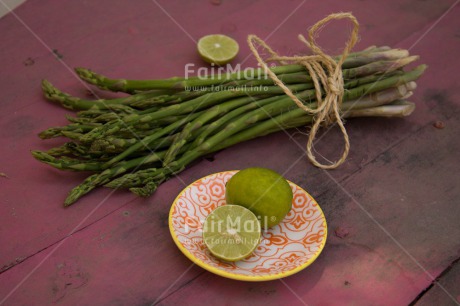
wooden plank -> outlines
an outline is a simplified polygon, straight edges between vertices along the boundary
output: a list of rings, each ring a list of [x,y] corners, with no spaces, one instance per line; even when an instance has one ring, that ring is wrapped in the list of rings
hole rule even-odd
[[[437,281],[432,287],[428,287],[426,292],[420,298],[415,305],[419,306],[442,305],[450,305],[454,306],[460,304],[460,290],[458,285],[460,282],[460,266],[457,262],[453,263]]]

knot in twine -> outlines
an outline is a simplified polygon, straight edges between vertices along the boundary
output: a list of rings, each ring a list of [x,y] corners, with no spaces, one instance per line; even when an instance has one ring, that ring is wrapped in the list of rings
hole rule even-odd
[[[260,38],[254,35],[248,35],[248,41],[249,47],[266,74],[296,103],[298,107],[310,114],[314,117],[314,123],[311,129],[308,140],[306,150],[307,155],[312,164],[323,169],[332,169],[336,168],[344,162],[348,155],[350,146],[349,139],[340,114],[340,108],[342,103],[344,91],[344,87],[341,67],[351,50],[358,40],[358,35],[359,25],[357,19],[350,13],[337,13],[332,14],[321,20],[311,27],[308,32],[308,40],[301,34],[298,36],[299,40],[308,46],[312,51],[314,55],[308,56],[280,56],[275,52]],[[282,64],[295,63],[305,66],[310,75],[314,85],[317,104],[317,108],[310,108],[297,98],[293,93],[268,67],[266,61],[277,61]],[[353,24],[353,29],[341,56],[337,62],[330,56],[324,53],[320,47],[315,43],[315,34],[324,27],[327,22],[341,19],[349,19]],[[313,143],[320,126],[323,122],[326,126],[336,123],[341,129],[345,143],[343,152],[340,159],[330,164],[323,164],[317,161],[312,151]],[[263,60],[256,48],[256,44],[260,46],[272,56],[266,60]]]

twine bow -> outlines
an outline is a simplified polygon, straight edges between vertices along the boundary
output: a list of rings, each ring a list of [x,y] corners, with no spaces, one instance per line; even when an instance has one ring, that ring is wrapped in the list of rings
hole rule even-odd
[[[298,36],[299,40],[307,45],[315,55],[307,56],[280,56],[275,52],[261,39],[254,35],[248,35],[248,42],[250,49],[265,72],[297,105],[300,108],[314,116],[314,123],[311,129],[308,140],[306,149],[309,160],[316,166],[323,169],[332,169],[336,168],[344,162],[348,155],[350,146],[349,139],[340,114],[340,108],[342,103],[344,91],[343,82],[342,71],[341,67],[351,50],[358,40],[358,35],[359,25],[357,19],[350,13],[338,13],[332,14],[321,20],[311,27],[308,32],[308,40],[301,34]],[[312,79],[316,93],[317,104],[317,108],[310,108],[297,98],[292,92],[269,68],[265,60],[263,60],[255,46],[257,44],[272,56],[266,61],[278,61],[282,63],[290,62],[304,65],[308,71]],[[353,29],[340,58],[337,62],[330,56],[324,53],[320,47],[315,43],[315,34],[330,20],[349,19],[353,24]],[[323,121],[326,126],[336,122],[342,132],[345,144],[341,158],[331,164],[323,164],[317,161],[312,151],[313,143],[320,126]]]

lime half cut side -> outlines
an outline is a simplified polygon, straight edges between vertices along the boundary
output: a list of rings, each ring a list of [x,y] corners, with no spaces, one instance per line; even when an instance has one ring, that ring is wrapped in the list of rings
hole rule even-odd
[[[217,34],[203,36],[198,42],[198,51],[203,60],[207,62],[219,65],[223,65],[229,62],[235,58],[239,51],[239,46],[237,42],[233,39],[225,35]]]
[[[217,208],[208,215],[203,225],[203,239],[205,244],[211,253],[218,258],[227,261],[237,261],[245,258],[251,255],[256,248],[260,241],[261,233],[261,228],[260,223],[256,216],[251,211],[244,207],[237,205],[225,205]]]

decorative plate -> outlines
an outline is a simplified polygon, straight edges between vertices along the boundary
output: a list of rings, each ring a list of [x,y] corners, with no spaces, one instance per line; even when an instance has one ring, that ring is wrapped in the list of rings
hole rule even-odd
[[[177,197],[172,205],[169,216],[169,227],[173,240],[182,252],[192,261],[203,268],[218,275],[233,279],[248,281],[264,281],[276,279],[288,276],[298,272],[310,265],[319,255],[324,247],[327,235],[327,227],[325,218],[321,209],[314,199],[305,191],[294,183],[289,182],[294,195],[292,209],[280,224],[263,232],[260,244],[251,256],[243,260],[231,263],[222,261],[211,255],[204,244],[202,237],[202,224],[209,213],[219,206],[226,204],[225,197],[225,183],[238,171],[227,171],[209,175],[196,181],[184,189]]]

